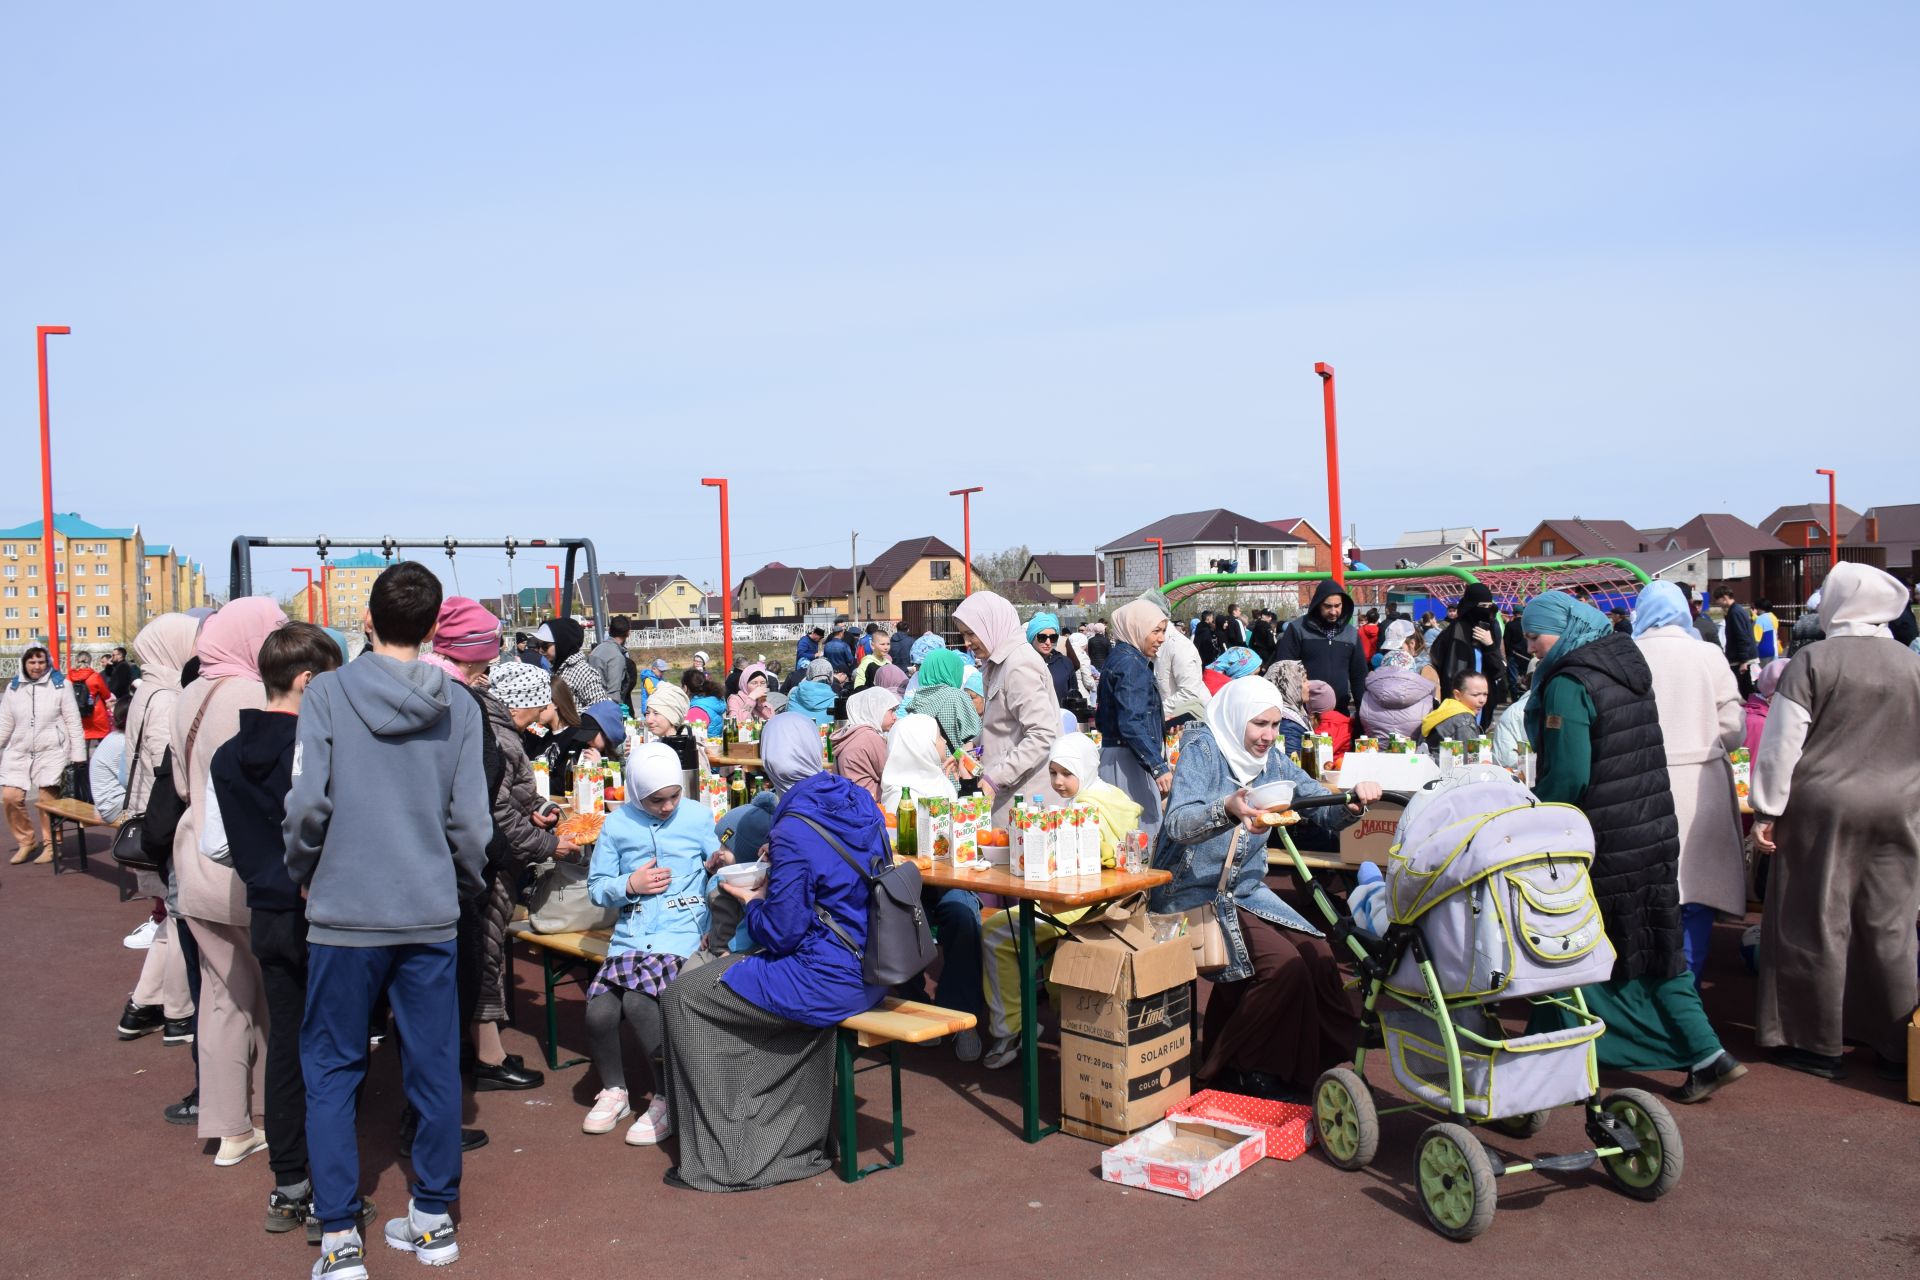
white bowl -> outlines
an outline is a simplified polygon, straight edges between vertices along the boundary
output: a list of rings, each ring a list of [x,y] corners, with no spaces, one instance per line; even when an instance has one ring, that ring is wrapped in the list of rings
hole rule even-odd
[[[1295,782],[1282,780],[1273,782],[1252,788],[1249,793],[1249,803],[1257,810],[1267,810],[1289,806],[1294,798]]]
[[[766,883],[769,871],[768,865],[764,862],[755,862],[729,864],[718,869],[716,874],[721,881],[739,888],[750,890],[760,887]]]

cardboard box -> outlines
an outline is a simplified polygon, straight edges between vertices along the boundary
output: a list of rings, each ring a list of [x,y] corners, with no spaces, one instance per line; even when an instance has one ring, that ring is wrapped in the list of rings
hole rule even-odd
[[[1061,998],[1062,1129],[1110,1146],[1155,1123],[1191,1092],[1193,987],[1196,976],[1190,942],[1183,937],[1159,944],[1153,940],[1143,894],[1079,920],[1055,951],[1051,977]]]
[[[1169,1117],[1262,1129],[1266,1137],[1266,1157],[1287,1161],[1300,1157],[1316,1140],[1312,1107],[1305,1105],[1254,1097],[1217,1090],[1205,1090],[1170,1109]]]
[[[1199,1199],[1265,1157],[1265,1131],[1257,1127],[1168,1118],[1102,1154],[1103,1180],[1194,1200]]]

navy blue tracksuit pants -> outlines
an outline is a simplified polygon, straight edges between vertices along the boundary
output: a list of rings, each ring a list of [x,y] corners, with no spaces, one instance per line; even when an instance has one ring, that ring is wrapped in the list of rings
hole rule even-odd
[[[312,944],[309,949],[306,1013],[301,1030],[301,1060],[307,1099],[307,1142],[316,1215],[330,1232],[355,1228],[360,1199],[356,1096],[367,1069],[369,1018],[384,988],[398,1026],[405,1096],[420,1116],[411,1160],[415,1175],[410,1192],[422,1214],[443,1214],[457,1197],[462,1168],[460,1141],[461,1098],[459,1014],[456,991],[456,942],[363,948]]]

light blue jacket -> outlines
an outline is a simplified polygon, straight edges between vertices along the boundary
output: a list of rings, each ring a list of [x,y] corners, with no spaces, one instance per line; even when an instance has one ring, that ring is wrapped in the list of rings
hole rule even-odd
[[[589,870],[588,895],[598,905],[621,909],[609,946],[609,956],[638,950],[687,958],[700,947],[709,925],[706,860],[720,847],[709,808],[684,799],[665,822],[632,804],[624,804],[607,818],[593,852]],[[628,894],[626,881],[638,867],[654,859],[673,874],[665,892],[647,895]]]
[[[1222,871],[1239,824],[1225,813],[1224,803],[1238,788],[1206,724],[1190,725],[1183,734],[1171,792],[1152,858],[1153,867],[1173,873],[1172,882],[1152,890],[1149,909],[1157,913],[1184,912],[1213,900],[1229,944],[1230,962],[1214,981],[1237,981],[1253,976],[1252,958],[1238,924],[1236,907],[1279,926],[1318,936],[1321,932],[1267,888],[1266,837],[1262,834],[1241,834],[1226,894],[1218,894]],[[1249,786],[1282,780],[1294,781],[1297,799],[1329,794],[1276,749],[1269,751],[1264,770]],[[1328,831],[1338,831],[1357,819],[1342,806],[1308,810],[1301,816]]]

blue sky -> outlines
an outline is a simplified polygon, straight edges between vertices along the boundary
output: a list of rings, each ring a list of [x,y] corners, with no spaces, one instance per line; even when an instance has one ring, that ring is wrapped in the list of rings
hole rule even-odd
[[[14,407],[4,524],[38,510],[31,327],[72,324],[53,349],[57,506],[105,524],[132,523],[219,566],[234,532],[592,535],[607,567],[718,578],[714,500],[701,475],[733,479],[735,578],[765,562],[844,563],[850,528],[867,556],[907,535],[960,536],[955,486],[976,483],[975,546],[1081,551],[1163,514],[1224,504],[1260,518],[1326,512],[1315,359],[1339,368],[1347,513],[1368,544],[1441,523],[1523,529],[1539,516],[1576,514],[1670,525],[1710,509],[1756,518],[1780,503],[1825,498],[1814,466],[1836,466],[1851,506],[1920,500],[1915,424],[1920,108],[1910,77],[1920,12],[1910,5],[1241,5],[461,5],[15,6],[1,47],[0,337],[0,397]],[[498,561],[463,563],[464,590],[492,594]]]

